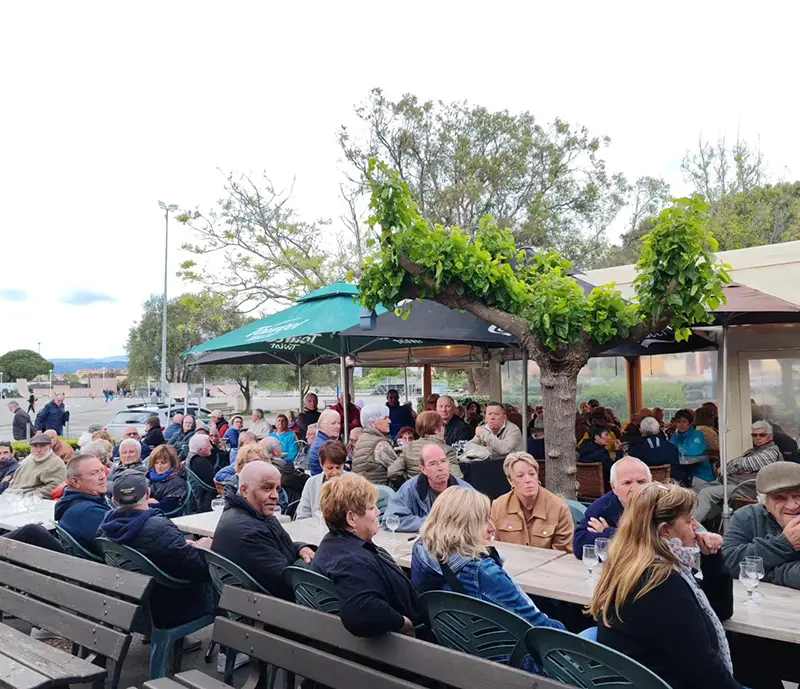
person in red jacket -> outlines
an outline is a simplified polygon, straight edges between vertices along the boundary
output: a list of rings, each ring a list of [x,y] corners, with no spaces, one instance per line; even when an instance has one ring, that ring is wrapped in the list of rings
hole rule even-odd
[[[352,404],[350,395],[348,393],[347,401],[348,431],[361,426],[360,413],[360,409],[356,405]],[[339,413],[343,428],[344,424],[344,406],[343,402],[344,396],[340,394],[337,404],[332,407],[331,409]]]

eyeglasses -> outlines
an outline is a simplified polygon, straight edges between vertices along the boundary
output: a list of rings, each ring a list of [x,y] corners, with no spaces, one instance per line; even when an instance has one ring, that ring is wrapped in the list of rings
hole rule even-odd
[[[766,433],[751,433],[751,435],[753,438],[757,438],[761,437],[766,438],[770,434]]]

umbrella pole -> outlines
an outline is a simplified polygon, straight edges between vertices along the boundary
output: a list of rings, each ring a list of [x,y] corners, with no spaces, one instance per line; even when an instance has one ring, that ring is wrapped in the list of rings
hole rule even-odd
[[[342,431],[345,443],[348,443],[349,437],[348,422],[349,424],[348,413],[347,380],[346,358],[343,353],[340,357],[341,379],[340,384],[341,395],[343,400],[342,409],[343,407],[343,429]]]
[[[728,353],[727,349],[728,325],[722,325],[722,382],[721,386],[722,398],[719,410],[720,452],[720,458],[722,474],[723,493],[722,516],[722,530],[726,532],[730,519],[731,509],[728,503],[727,449],[728,421]]]
[[[522,402],[523,406],[522,410],[522,433],[524,446],[527,451],[528,426],[529,422],[528,413],[528,353],[524,346],[522,349]]]
[[[298,384],[299,404],[299,413],[302,413],[304,409],[303,392],[303,382],[302,367],[298,362],[297,367]]]
[[[409,402],[408,381],[408,371],[407,367],[403,367],[404,377],[404,384],[405,398],[405,402],[408,403]]]

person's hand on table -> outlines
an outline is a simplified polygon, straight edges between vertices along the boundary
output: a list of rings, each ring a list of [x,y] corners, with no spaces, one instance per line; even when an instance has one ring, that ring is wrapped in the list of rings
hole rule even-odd
[[[310,564],[315,555],[315,551],[307,546],[302,548],[301,548],[299,552],[299,556],[306,564]]]
[[[158,500],[157,500],[153,498],[149,498],[147,501],[147,504],[158,504]]]
[[[4,477],[1,482],[4,483],[10,483],[13,478],[13,475],[9,475],[9,476]]]
[[[414,637],[415,636],[414,627],[410,619],[404,616],[403,619],[404,620],[403,627],[399,631],[403,634]]]
[[[602,517],[598,518],[591,517],[588,522],[588,531],[595,533],[603,533],[609,526],[606,520]]]
[[[800,550],[800,516],[797,516],[790,520],[784,528],[782,533],[792,545],[795,550]]]
[[[193,547],[201,549],[209,550],[213,542],[213,539],[209,537],[204,537],[200,539],[192,541],[188,541]]]
[[[719,534],[708,532],[697,532],[696,535],[698,545],[703,555],[712,555],[718,553],[722,547],[723,537]]]

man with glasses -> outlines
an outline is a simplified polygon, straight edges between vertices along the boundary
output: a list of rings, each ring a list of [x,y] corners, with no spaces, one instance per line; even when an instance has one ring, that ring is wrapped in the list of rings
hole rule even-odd
[[[745,452],[742,456],[728,461],[727,470],[729,491],[745,481],[755,479],[761,469],[784,459],[773,439],[773,430],[771,425],[765,421],[756,421],[751,428],[753,447]],[[720,514],[723,500],[723,486],[720,480],[704,484],[698,493],[694,516],[701,523]],[[739,490],[737,494],[750,498],[756,498],[756,486],[748,485]]]
[[[137,440],[140,444],[141,451],[140,456],[143,461],[148,459],[152,448],[143,441],[137,426],[132,425],[125,428],[122,440],[129,439]],[[116,445],[112,454],[112,461],[117,461],[120,457],[121,443]]]

